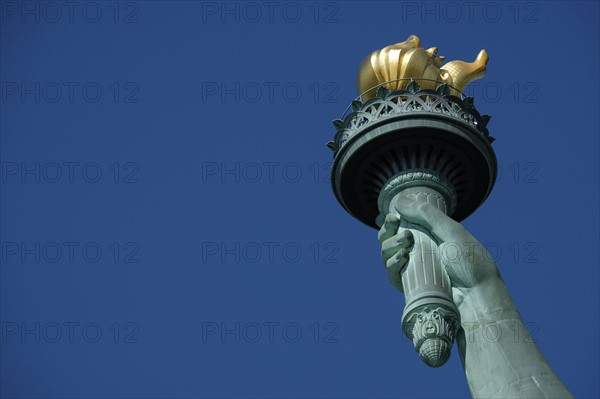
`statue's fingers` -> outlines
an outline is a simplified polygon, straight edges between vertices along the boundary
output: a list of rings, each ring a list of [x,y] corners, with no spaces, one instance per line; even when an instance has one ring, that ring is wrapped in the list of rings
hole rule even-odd
[[[378,234],[378,239],[380,243],[388,239],[397,234],[398,229],[400,225],[400,215],[395,213],[389,213],[386,217],[383,225]]]
[[[400,272],[409,260],[409,253],[410,251],[406,248],[402,248],[386,262],[386,266],[390,283],[400,290],[402,290],[402,280]]]
[[[399,250],[404,248],[410,250],[414,244],[414,239],[413,235],[411,231],[406,229],[402,229],[399,233],[394,236],[389,238],[382,243],[382,259],[385,265],[388,259],[395,255]]]

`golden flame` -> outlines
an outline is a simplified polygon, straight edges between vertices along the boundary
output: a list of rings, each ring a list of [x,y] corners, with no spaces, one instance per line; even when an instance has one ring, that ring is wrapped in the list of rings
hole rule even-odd
[[[419,79],[429,79],[433,81],[417,80],[417,82],[422,89],[435,89],[438,84],[432,81],[445,83],[457,90],[451,90],[451,94],[457,95],[472,81],[485,76],[487,62],[489,58],[485,50],[481,50],[475,60],[470,63],[458,60],[451,61],[442,66],[445,57],[435,55],[439,52],[436,46],[426,50],[420,47],[420,39],[412,34],[406,41],[385,47],[372,53],[360,64],[357,82],[357,90],[359,95],[385,82],[385,87],[391,90],[400,90],[406,88],[410,80],[397,80],[410,78]],[[363,96],[364,100],[374,97],[377,90],[371,90]]]

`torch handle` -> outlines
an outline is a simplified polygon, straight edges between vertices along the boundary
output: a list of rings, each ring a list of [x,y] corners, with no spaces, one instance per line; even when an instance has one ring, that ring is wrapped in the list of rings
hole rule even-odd
[[[407,264],[401,271],[402,286],[405,297],[405,306],[402,319],[402,324],[404,332],[413,342],[423,361],[431,367],[439,367],[447,361],[457,330],[460,325],[460,316],[457,308],[452,298],[452,289],[450,279],[442,264],[439,248],[431,233],[421,226],[401,219],[400,227],[408,229],[413,233],[414,243]],[[417,201],[429,202],[446,213],[446,204],[443,197],[433,189],[426,187],[410,187],[397,194],[390,203],[390,211],[395,210],[394,204],[401,194]]]

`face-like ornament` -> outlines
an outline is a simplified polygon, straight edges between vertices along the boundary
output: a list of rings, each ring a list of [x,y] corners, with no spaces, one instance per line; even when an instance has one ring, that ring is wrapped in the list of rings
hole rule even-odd
[[[432,311],[420,313],[417,317],[417,321],[414,328],[420,328],[419,335],[426,337],[436,336],[441,329],[440,315],[438,310],[432,310]]]
[[[456,334],[459,323],[455,314],[441,307],[432,308],[430,307],[425,307],[415,312],[410,318],[410,322],[414,323],[412,327],[412,337],[415,348],[419,353],[423,361],[430,366],[434,367],[438,367],[444,364],[449,358],[453,339]]]

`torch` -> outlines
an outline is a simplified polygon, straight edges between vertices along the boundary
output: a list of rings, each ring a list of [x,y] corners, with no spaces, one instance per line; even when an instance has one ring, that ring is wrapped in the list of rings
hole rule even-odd
[[[395,204],[401,196],[430,203],[457,221],[461,221],[477,209],[491,193],[497,174],[497,161],[491,145],[493,140],[486,127],[490,117],[479,113],[474,106],[474,99],[461,93],[470,81],[484,76],[488,57],[483,49],[474,62],[452,61],[442,65],[444,57],[437,56],[437,48],[421,49],[419,37],[412,35],[405,41],[374,52],[364,60],[359,69],[357,85],[359,95],[346,110],[341,118],[333,121],[336,131],[334,140],[326,144],[334,151],[331,182],[335,196],[346,211],[367,225],[379,229],[388,213],[396,212]],[[447,361],[457,332],[460,327],[460,314],[453,300],[450,280],[440,261],[439,244],[430,232],[421,226],[401,221],[401,226],[410,229],[414,237],[414,245],[407,264],[401,271],[402,291],[405,297],[405,306],[402,318],[402,329],[413,343],[422,360],[431,367],[439,367]]]

